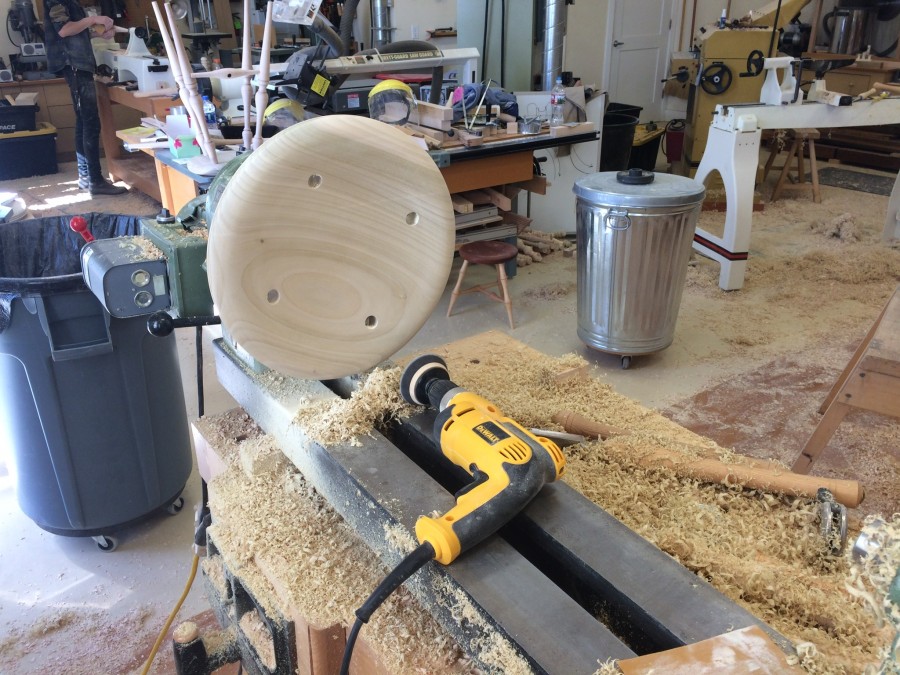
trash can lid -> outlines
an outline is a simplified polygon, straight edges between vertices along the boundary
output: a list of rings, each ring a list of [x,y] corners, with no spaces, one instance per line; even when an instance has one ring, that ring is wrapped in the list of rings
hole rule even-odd
[[[693,204],[703,201],[705,188],[702,183],[686,177],[662,173],[655,174],[653,182],[645,184],[629,184],[618,181],[618,171],[596,173],[577,180],[573,187],[573,192],[580,198],[592,203],[611,206],[653,207],[680,206]]]

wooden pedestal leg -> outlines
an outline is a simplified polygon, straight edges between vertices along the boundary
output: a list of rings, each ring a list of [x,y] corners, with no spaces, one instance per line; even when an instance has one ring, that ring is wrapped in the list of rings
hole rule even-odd
[[[460,290],[462,286],[463,281],[469,262],[464,260],[460,269],[458,280],[452,292],[451,297],[446,316],[449,317],[453,307],[460,294]]]
[[[505,268],[505,263],[501,263],[496,265],[498,276],[498,280],[502,293],[502,300],[507,312],[511,330],[515,328],[512,313],[511,299],[508,291],[507,276]]]
[[[791,470],[796,473],[807,474],[812,464],[819,456],[841,422],[850,410],[850,406],[835,400],[828,409],[792,466]]]

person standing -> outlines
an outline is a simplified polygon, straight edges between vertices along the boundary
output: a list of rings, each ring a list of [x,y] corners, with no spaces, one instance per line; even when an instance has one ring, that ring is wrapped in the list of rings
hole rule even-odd
[[[126,188],[111,184],[104,178],[100,163],[100,122],[94,78],[96,63],[91,44],[92,26],[102,26],[99,36],[108,39],[114,35],[113,20],[103,15],[88,16],[77,0],[43,0],[45,42],[48,59],[48,70],[65,78],[71,93],[76,117],[75,140],[79,188],[89,190],[92,195],[114,195],[126,192]]]

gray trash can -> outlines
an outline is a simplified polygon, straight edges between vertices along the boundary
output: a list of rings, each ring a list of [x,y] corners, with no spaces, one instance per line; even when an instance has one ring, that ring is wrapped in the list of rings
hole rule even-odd
[[[104,542],[106,534],[136,522],[162,508],[180,509],[180,496],[192,469],[191,448],[174,335],[161,339],[148,334],[145,318],[113,319],[83,283],[80,268],[81,237],[68,229],[68,217],[21,221],[0,226],[0,431],[9,445],[17,479],[17,496],[21,510],[43,529],[59,535],[96,537],[101,548],[108,549],[115,541]],[[95,238],[139,234],[137,217],[90,213],[85,217]]]
[[[637,168],[627,171],[598,173],[579,179],[572,188],[576,195],[577,295],[578,336],[588,347],[622,356],[622,367],[629,367],[632,356],[659,351],[669,346],[673,339],[694,234],[705,191],[703,185],[691,179],[667,174],[657,174]]]

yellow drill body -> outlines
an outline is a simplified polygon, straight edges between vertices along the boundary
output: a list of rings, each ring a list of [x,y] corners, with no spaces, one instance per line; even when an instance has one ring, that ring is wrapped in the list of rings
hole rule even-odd
[[[420,543],[429,542],[435,550],[435,559],[444,564],[452,562],[459,554],[492,534],[529,503],[545,484],[559,478],[564,471],[565,459],[559,447],[548,439],[536,436],[511,419],[504,416],[498,408],[485,399],[468,391],[458,390],[438,416],[440,446],[443,454],[451,461],[465,470],[476,479],[457,494],[457,503],[450,511],[437,518],[421,516],[416,523],[416,535]]]

